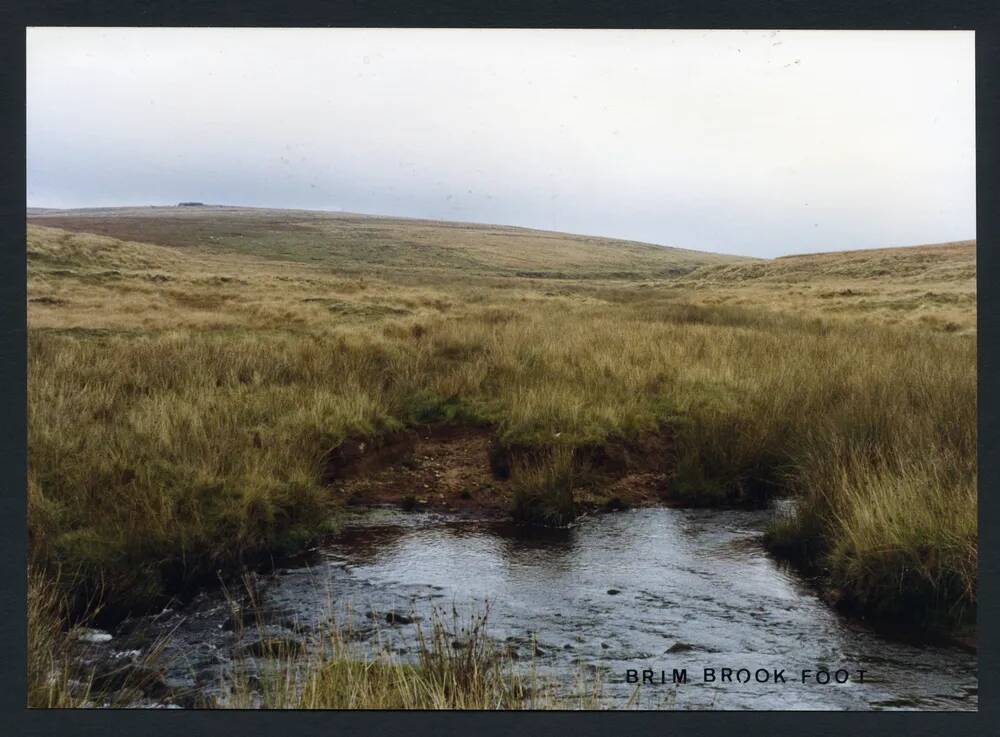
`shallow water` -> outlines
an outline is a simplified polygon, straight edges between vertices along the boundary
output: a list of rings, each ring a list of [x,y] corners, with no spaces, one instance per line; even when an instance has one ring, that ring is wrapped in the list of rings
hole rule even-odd
[[[976,656],[961,649],[892,641],[834,613],[800,577],[765,554],[759,539],[771,512],[653,508],[590,517],[571,529],[541,532],[487,522],[376,510],[350,522],[334,543],[316,552],[307,563],[267,577],[260,597],[264,609],[280,614],[268,630],[277,633],[294,624],[313,629],[335,613],[339,621],[352,627],[359,643],[376,636],[402,650],[412,643],[416,624],[373,624],[369,613],[395,611],[427,620],[435,609],[464,618],[488,608],[488,633],[516,648],[523,662],[532,659],[538,674],[554,679],[567,694],[598,677],[603,701],[609,707],[712,709],[977,709]],[[232,611],[220,592],[203,596],[184,608],[124,624],[112,641],[95,646],[105,654],[133,652],[152,636],[170,632],[165,653],[172,661],[167,685],[212,692],[246,638],[226,627]],[[801,683],[802,670],[849,671],[850,680],[843,684]],[[636,686],[625,681],[628,670],[652,669],[656,683]],[[688,683],[670,684],[673,669],[687,669]],[[715,669],[716,681],[705,682],[704,669]],[[733,669],[731,682],[722,682],[723,667]],[[773,682],[774,670],[783,671],[785,683]],[[766,683],[754,682],[764,670],[770,674]]]

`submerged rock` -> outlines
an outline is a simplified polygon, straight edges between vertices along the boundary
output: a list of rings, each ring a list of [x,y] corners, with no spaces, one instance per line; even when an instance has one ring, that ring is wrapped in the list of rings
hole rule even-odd
[[[680,642],[676,642],[664,652],[667,653],[672,654],[691,651],[695,649],[695,646],[687,643]]]
[[[409,615],[395,610],[391,610],[380,616],[378,613],[372,610],[365,615],[372,620],[383,618],[386,623],[404,625],[412,624],[421,618],[414,615]]]

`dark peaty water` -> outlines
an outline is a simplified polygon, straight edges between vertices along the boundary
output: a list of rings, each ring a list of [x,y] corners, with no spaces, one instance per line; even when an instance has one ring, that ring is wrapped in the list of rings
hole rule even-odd
[[[488,609],[489,633],[519,649],[522,658],[532,657],[538,673],[555,679],[568,694],[579,688],[580,680],[599,675],[602,697],[609,707],[712,709],[977,709],[976,655],[956,648],[909,644],[885,638],[834,613],[799,577],[766,554],[759,541],[770,512],[652,508],[592,517],[570,529],[544,532],[432,515],[374,511],[350,523],[337,540],[304,566],[272,575],[263,595],[265,606],[309,628],[346,607],[361,639],[375,634],[368,611],[414,614],[426,620],[434,609],[467,613]],[[126,629],[172,631],[168,648],[175,656],[174,680],[208,688],[239,645],[236,635],[222,627],[230,609],[214,594],[157,620],[131,623]],[[413,641],[414,623],[387,624],[382,617],[377,636],[403,649]],[[802,683],[802,670],[834,672],[840,668],[851,674],[848,683],[819,684],[814,675]],[[654,670],[654,685],[628,684],[628,670]],[[673,669],[687,669],[688,683],[670,684]],[[128,648],[127,638],[116,637],[106,648]],[[784,671],[785,683],[774,683],[774,671]],[[716,681],[705,680],[705,669],[714,669]],[[732,679],[723,683],[723,668],[732,669]],[[755,682],[767,670],[768,682]]]

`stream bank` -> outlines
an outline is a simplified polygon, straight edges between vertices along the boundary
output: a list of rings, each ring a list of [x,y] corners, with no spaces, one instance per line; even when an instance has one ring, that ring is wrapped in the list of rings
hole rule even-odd
[[[519,663],[571,694],[584,675],[600,680],[602,705],[612,708],[753,709],[977,709],[977,656],[961,648],[893,640],[831,610],[802,577],[767,554],[760,540],[773,511],[652,507],[587,517],[571,528],[546,530],[518,527],[495,519],[378,509],[352,515],[337,537],[294,565],[255,578],[259,611],[267,612],[263,629],[234,627],[232,601],[221,592],[205,593],[183,607],[123,622],[109,637],[85,644],[92,662],[118,662],[139,657],[154,641],[162,642],[162,672],[142,703],[191,706],[226,699],[226,682],[235,670],[266,668],[268,653],[260,638],[303,643],[333,617],[350,632],[361,653],[378,644],[405,658],[413,649],[417,627],[443,610],[466,618],[487,610],[489,635],[506,644]],[[784,673],[787,683],[705,681],[705,668],[721,677],[724,668]],[[669,680],[674,668],[687,670],[689,683],[630,685],[628,671],[665,671]],[[865,671],[862,682],[855,677],[843,684],[800,683],[801,672]]]

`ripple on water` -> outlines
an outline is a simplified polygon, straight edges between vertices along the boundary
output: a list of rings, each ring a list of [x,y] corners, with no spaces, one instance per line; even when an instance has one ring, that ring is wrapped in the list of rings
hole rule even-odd
[[[374,635],[368,611],[407,613],[376,629],[402,650],[412,630],[411,617],[429,617],[435,608],[467,615],[489,606],[489,630],[497,639],[518,643],[537,641],[536,668],[573,690],[582,672],[604,673],[603,696],[621,707],[635,696],[635,686],[625,683],[625,670],[688,668],[690,683],[680,686],[647,686],[639,691],[639,707],[738,709],[976,709],[977,697],[976,656],[956,649],[893,642],[836,615],[792,572],[772,561],[759,542],[770,512],[738,510],[688,510],[653,508],[592,517],[569,529],[541,532],[491,522],[380,510],[354,518],[339,538],[304,566],[280,571],[263,590],[267,605],[286,612],[303,628],[321,626],[336,609],[358,633],[361,642]],[[227,615],[216,594],[170,622],[174,628],[166,649],[198,673],[197,646],[209,643],[221,653],[232,647],[217,619]],[[786,685],[701,683],[703,668],[786,669]],[[865,683],[825,686],[799,684],[799,671],[824,667],[867,670]]]

